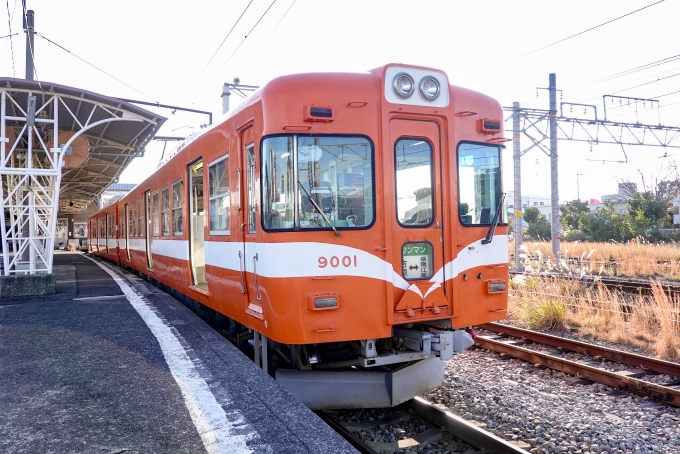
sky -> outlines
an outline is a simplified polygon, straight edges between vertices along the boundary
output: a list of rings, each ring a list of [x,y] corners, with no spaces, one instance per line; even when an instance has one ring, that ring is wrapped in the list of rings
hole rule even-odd
[[[562,102],[596,104],[601,117],[603,94],[641,98],[659,97],[660,109],[649,109],[649,103],[625,105],[608,105],[609,120],[680,126],[680,57],[677,29],[680,3],[676,0],[467,1],[339,0],[160,0],[25,0],[36,16],[35,66],[39,80],[77,87],[107,95],[210,111],[220,118],[222,84],[239,77],[242,84],[259,86],[276,77],[292,73],[333,71],[362,72],[390,63],[412,64],[444,70],[452,84],[483,92],[509,107],[516,100],[525,108],[549,109],[547,88],[549,75],[555,72]],[[641,173],[648,183],[677,161],[680,149],[639,146],[598,145],[562,140],[558,144],[560,201],[595,198],[617,192],[617,182],[631,180],[641,188]],[[22,31],[21,0],[6,0],[6,20],[0,20],[1,36],[19,32],[15,37],[0,39],[0,74],[11,77],[25,77],[25,36]],[[526,195],[550,195],[550,159],[536,147],[522,156],[522,192]],[[155,169],[163,149],[163,143],[151,142],[144,158],[137,158],[121,176],[120,183],[139,183]],[[157,110],[169,119],[158,135],[185,136],[200,129],[206,116]],[[505,190],[513,190],[512,142],[503,153]],[[549,45],[649,5],[645,9],[553,45]],[[667,62],[623,75],[619,74],[663,59]],[[531,142],[522,136],[522,149],[528,148]],[[231,95],[232,109],[239,98]]]

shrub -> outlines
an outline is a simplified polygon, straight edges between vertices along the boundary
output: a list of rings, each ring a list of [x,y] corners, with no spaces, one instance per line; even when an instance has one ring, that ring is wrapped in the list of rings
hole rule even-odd
[[[565,303],[551,299],[537,299],[526,301],[519,305],[514,315],[515,320],[524,327],[534,330],[552,330],[563,328],[567,307]]]

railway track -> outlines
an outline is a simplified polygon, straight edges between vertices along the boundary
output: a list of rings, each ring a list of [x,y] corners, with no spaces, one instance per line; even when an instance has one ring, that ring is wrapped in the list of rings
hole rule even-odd
[[[648,397],[653,400],[674,406],[680,406],[680,364],[670,362],[573,340],[499,324],[491,323],[477,327],[497,334],[476,336],[476,344],[480,347],[572,375],[578,380],[603,383],[616,389]],[[613,372],[600,366],[602,359],[630,366],[625,370]],[[550,353],[524,348],[534,343],[550,346],[554,349]],[[661,374],[672,377],[663,383],[654,383],[648,378]],[[584,355],[577,361],[562,357],[567,351]]]
[[[648,295],[652,294],[652,286],[653,278],[641,279],[643,278],[634,278],[592,275],[577,276],[558,273],[541,273],[541,276],[550,277],[563,280],[568,280],[581,282],[586,284],[595,285],[601,282],[608,290],[616,290],[621,292]],[[672,281],[660,281],[661,286],[666,294],[670,297],[680,297],[680,283]],[[510,275],[521,275],[521,272],[511,271]]]
[[[481,426],[465,420],[453,414],[440,406],[431,404],[424,399],[416,397],[392,409],[386,409],[392,412],[387,416],[378,420],[366,420],[358,422],[341,421],[333,412],[318,411],[317,413],[322,419],[351,443],[361,452],[365,454],[373,454],[386,453],[407,449],[414,449],[422,453],[426,445],[450,438],[460,440],[485,452],[503,454],[513,454],[528,453],[521,447],[525,444],[514,444],[504,440],[484,430]],[[416,435],[391,442],[366,441],[357,434],[415,420],[424,420],[432,427],[420,426],[422,430]]]

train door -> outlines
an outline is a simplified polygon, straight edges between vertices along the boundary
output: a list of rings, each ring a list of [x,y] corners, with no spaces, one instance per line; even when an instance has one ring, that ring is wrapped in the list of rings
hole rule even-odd
[[[404,278],[409,287],[405,293],[395,287],[393,319],[396,323],[441,318],[451,313],[451,305],[447,300],[444,288],[436,282],[445,282],[438,277],[444,272],[445,256],[444,257],[447,224],[443,216],[442,159],[440,128],[436,122],[392,119],[389,128],[389,140],[394,171],[392,182],[394,189],[394,202],[396,206],[396,228],[391,232],[394,270]]]
[[[153,268],[152,247],[152,235],[151,212],[151,194],[149,189],[145,193],[144,202],[145,206],[144,211],[145,221],[144,223],[146,227],[145,232],[146,236],[146,240],[145,242],[146,248],[147,264],[149,268]]]
[[[241,199],[240,202],[242,218],[241,222],[243,239],[242,254],[244,262],[243,269],[252,273],[245,273],[245,294],[247,305],[246,313],[263,320],[263,310],[258,285],[258,265],[259,260],[257,238],[257,229],[259,190],[259,168],[253,140],[253,130],[250,128],[242,132],[241,138],[240,161],[243,166],[240,184],[241,190],[239,195]]]
[[[204,238],[205,232],[204,186],[203,169],[203,160],[199,159],[189,165],[188,169],[189,209],[190,260],[192,277],[192,284],[197,287],[208,290],[208,286],[205,268],[205,242]]]

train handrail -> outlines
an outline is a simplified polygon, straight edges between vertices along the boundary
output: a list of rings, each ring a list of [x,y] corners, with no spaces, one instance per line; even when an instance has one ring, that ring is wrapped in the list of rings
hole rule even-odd
[[[243,270],[245,263],[245,256],[242,256],[242,255],[241,251],[238,252],[239,260],[240,275],[241,291],[242,295],[246,293],[245,291],[244,276],[244,268]],[[242,260],[243,258],[243,262],[242,264]]]
[[[259,294],[259,287],[257,281],[257,277],[256,264],[258,260],[258,254],[253,255],[253,269],[254,279],[255,295],[257,300],[259,301],[263,300]]]

